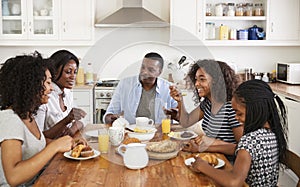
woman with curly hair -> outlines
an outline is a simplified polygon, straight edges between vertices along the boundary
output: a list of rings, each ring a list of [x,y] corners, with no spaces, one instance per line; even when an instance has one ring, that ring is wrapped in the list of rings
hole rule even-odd
[[[200,104],[200,106],[195,108],[192,112],[188,113],[185,108],[182,96],[179,90],[175,86],[170,87],[171,92],[170,93],[173,98],[180,104],[179,112],[180,118],[180,124],[184,127],[188,127],[203,119],[202,126],[204,133],[205,131],[206,136],[198,137],[190,141],[184,148],[185,151],[198,152],[205,150],[215,152],[222,152],[229,155],[233,155],[233,151],[227,152],[223,145],[231,147],[236,145],[243,133],[243,128],[235,118],[235,112],[232,108],[231,103],[232,94],[239,84],[239,78],[232,69],[224,62],[212,60],[199,60],[193,64],[188,74],[189,77],[195,86],[194,95],[194,100],[195,104]]]
[[[218,170],[210,166],[199,157],[192,165],[192,169],[197,172],[201,172],[213,179],[222,186],[241,186],[245,182],[250,186],[259,186],[270,187],[277,186],[279,171],[279,163],[283,163],[283,162],[287,148],[287,130],[288,130],[286,114],[286,109],[283,102],[278,96],[274,94],[269,85],[263,81],[259,80],[251,80],[243,83],[238,87],[232,99],[232,106],[236,112],[236,119],[244,125],[244,133],[235,149],[236,159],[232,171]]]
[[[51,81],[52,77],[49,69],[47,60],[43,59],[39,53],[36,52],[32,55],[28,55],[18,56],[8,59],[0,70],[0,104],[1,108],[0,115],[0,154],[1,158],[0,165],[0,186],[15,186],[22,185],[27,186],[32,185],[38,175],[43,168],[56,153],[61,152],[69,151],[72,147],[74,140],[69,136],[65,136],[53,141],[46,146],[46,140],[43,134],[38,127],[34,117],[40,105],[47,103],[52,89]]]
[[[80,120],[85,117],[86,113],[81,109],[74,107],[73,99],[73,95],[71,90],[75,84],[77,71],[78,70],[79,62],[78,58],[72,53],[66,50],[59,50],[52,54],[50,58],[51,59],[50,63],[52,63],[54,67],[52,72],[53,78],[53,91],[50,96],[49,102],[39,108],[36,118],[38,124],[46,137],[52,139],[66,135],[74,136],[76,132],[80,130],[84,127],[84,123]]]

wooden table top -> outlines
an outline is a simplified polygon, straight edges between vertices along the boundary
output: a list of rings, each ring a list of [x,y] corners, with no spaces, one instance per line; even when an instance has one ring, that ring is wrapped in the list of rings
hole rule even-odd
[[[128,169],[124,166],[122,157],[115,151],[116,147],[111,146],[109,152],[92,159],[79,161],[65,158],[62,153],[56,155],[52,160],[33,186],[90,186],[88,187],[97,186],[122,186],[126,187],[145,186],[173,186],[218,186],[208,177],[202,174],[192,172],[184,163],[184,160],[192,156],[192,154],[180,151],[177,157],[167,160],[149,160],[148,166],[142,169],[134,170]],[[232,166],[224,155],[216,153],[208,153],[216,155],[219,158],[225,161],[225,166],[219,169],[227,170],[231,170]],[[98,143],[94,141],[96,140],[90,139],[89,144],[94,148],[98,150]],[[94,129],[99,128],[99,125],[91,125],[84,130],[87,131]],[[166,138],[158,131],[155,137],[156,140]],[[209,154],[207,153],[199,153],[202,154]]]

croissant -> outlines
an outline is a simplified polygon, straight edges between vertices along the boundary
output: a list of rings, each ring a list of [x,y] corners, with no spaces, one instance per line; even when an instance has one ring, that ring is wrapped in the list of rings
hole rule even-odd
[[[86,145],[80,144],[76,146],[72,149],[71,155],[72,157],[77,158],[79,157],[82,150],[85,146]]]
[[[202,157],[200,158],[208,162],[210,165],[214,166],[218,165],[218,160],[216,156],[211,154],[206,154],[199,157]]]

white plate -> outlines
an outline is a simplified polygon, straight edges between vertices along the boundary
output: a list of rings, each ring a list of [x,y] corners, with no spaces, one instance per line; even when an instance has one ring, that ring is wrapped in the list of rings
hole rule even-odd
[[[80,157],[76,158],[71,156],[71,151],[67,152],[66,151],[63,155],[67,158],[77,160],[86,160],[94,158],[99,156],[100,154],[100,152],[94,149],[93,148],[94,153],[95,154],[89,157]]]
[[[177,140],[189,140],[193,138],[195,138],[199,135],[192,131],[181,131],[179,132],[172,132],[168,134],[168,136]],[[186,138],[182,138],[181,135],[182,134],[185,132],[188,132],[194,134],[190,137]]]
[[[216,158],[218,159],[218,163],[215,167],[214,165],[214,168],[220,168],[224,166],[225,165],[225,161],[221,160],[223,159]],[[185,165],[187,166],[191,166],[191,163],[195,161],[195,159],[196,158],[192,157],[185,160]]]
[[[98,137],[98,130],[91,130],[93,131],[89,131],[85,132],[85,134],[91,137]]]

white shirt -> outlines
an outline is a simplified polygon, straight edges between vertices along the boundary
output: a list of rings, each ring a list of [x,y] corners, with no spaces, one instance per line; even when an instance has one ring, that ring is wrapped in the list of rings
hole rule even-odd
[[[32,157],[43,149],[44,149],[46,145],[46,141],[44,136],[40,129],[41,138],[37,139],[29,130],[23,122],[19,117],[19,116],[15,114],[13,110],[8,109],[6,110],[0,111],[0,143],[5,140],[14,139],[22,141],[22,160],[26,160]],[[9,186],[5,178],[1,159],[0,164],[0,186]],[[31,185],[35,177],[33,179],[25,184],[25,186]],[[1,157],[1,152],[2,154],[1,145],[0,147],[0,159]],[[37,174],[36,177],[38,176]]]
[[[61,120],[67,116],[74,106],[73,105],[73,94],[70,89],[64,89],[64,94],[65,96],[63,97],[64,103],[67,108],[64,112],[62,111],[59,102],[59,95],[63,93],[62,92],[60,88],[55,83],[51,83],[53,84],[53,89],[54,89],[49,96],[51,96],[50,97],[47,104],[45,104],[41,105],[35,117],[35,119],[39,127],[42,131],[48,130]]]

